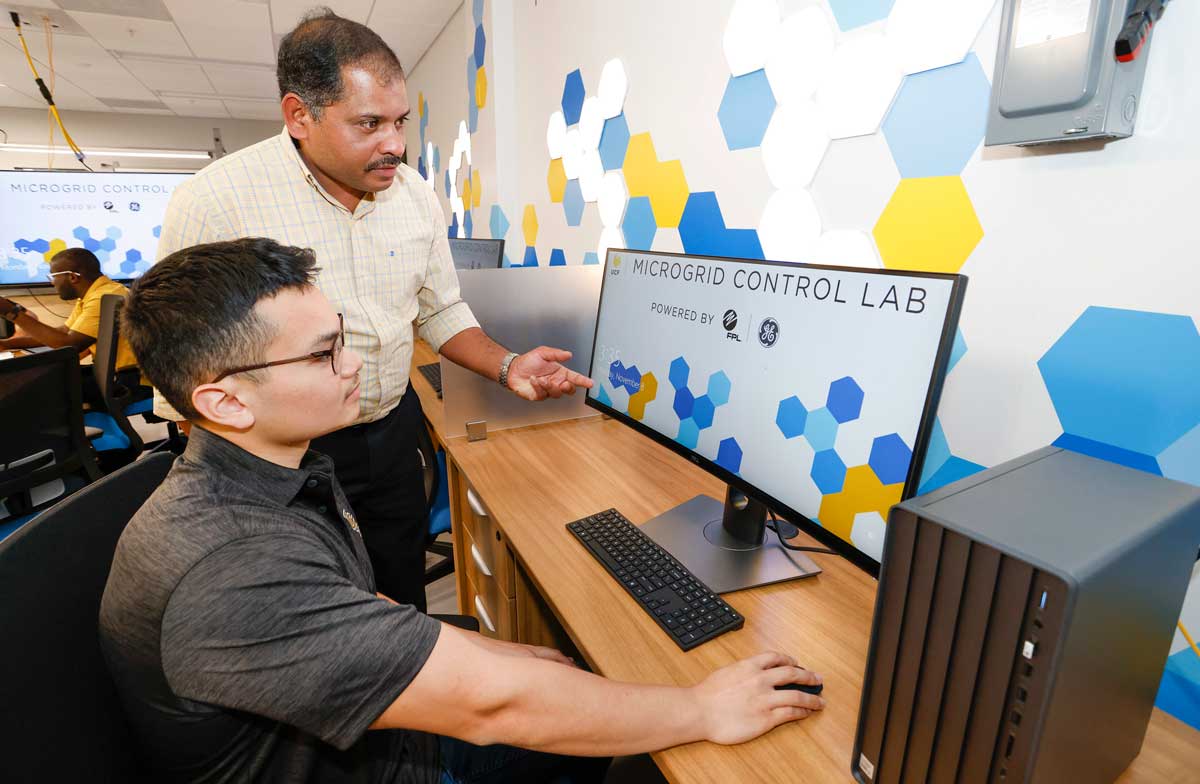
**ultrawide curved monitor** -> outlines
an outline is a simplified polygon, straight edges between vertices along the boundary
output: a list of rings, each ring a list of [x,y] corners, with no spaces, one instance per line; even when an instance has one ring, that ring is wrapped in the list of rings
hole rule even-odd
[[[915,493],[953,343],[966,283],[965,276],[681,255],[621,249],[607,252],[590,373],[595,383],[586,402],[687,457],[735,487],[741,489],[873,574],[878,573],[888,508]]]

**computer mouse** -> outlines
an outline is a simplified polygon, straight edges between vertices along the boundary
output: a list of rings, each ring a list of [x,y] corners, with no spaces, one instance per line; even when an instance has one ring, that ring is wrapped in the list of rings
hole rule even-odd
[[[809,694],[816,695],[820,695],[823,690],[823,684],[810,685],[795,683],[788,683],[773,687],[777,690],[795,690],[802,691]]]

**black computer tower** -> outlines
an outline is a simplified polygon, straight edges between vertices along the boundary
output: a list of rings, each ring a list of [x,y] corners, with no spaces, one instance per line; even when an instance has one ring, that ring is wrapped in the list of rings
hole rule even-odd
[[[1200,542],[1200,488],[1049,446],[896,506],[890,512],[851,771],[862,784],[981,782],[1056,784],[1114,781],[1139,752]]]

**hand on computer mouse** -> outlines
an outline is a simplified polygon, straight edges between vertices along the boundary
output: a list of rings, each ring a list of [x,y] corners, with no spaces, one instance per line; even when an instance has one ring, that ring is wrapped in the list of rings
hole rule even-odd
[[[694,688],[707,722],[705,737],[710,741],[723,744],[736,744],[750,740],[786,722],[804,718],[824,707],[826,701],[819,696],[792,689],[776,690],[777,685],[790,684],[818,685],[822,681],[818,674],[799,668],[791,657],[778,653],[764,653],[718,669]]]
[[[823,683],[812,684],[814,685],[797,683],[786,683],[775,686],[775,690],[794,690],[803,692],[814,695],[820,695],[823,690]]]

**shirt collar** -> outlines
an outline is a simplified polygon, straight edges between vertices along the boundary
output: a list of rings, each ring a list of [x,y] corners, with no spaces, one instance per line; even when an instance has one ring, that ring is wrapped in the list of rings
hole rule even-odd
[[[323,199],[338,210],[349,213],[347,209],[323,187],[311,171],[300,154],[298,146],[285,125],[277,139],[285,157],[291,160],[301,179],[317,192]],[[376,202],[384,194],[367,192],[360,201],[352,215],[358,217],[368,214],[375,209]],[[401,176],[398,171],[397,177]]]
[[[288,506],[302,490],[307,479],[315,473],[333,477],[334,468],[332,460],[326,456],[310,449],[303,458],[299,469],[292,469],[260,458],[227,440],[198,426],[193,426],[183,458],[197,465],[211,468],[264,496],[269,500],[282,506]]]

